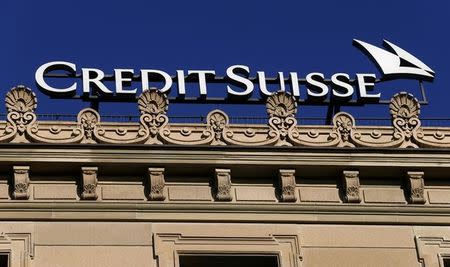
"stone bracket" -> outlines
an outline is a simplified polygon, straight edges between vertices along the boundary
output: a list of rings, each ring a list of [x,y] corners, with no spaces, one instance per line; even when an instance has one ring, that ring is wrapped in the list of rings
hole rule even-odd
[[[149,168],[148,171],[148,179],[150,188],[148,196],[149,200],[158,200],[160,201],[165,200],[164,191],[165,184],[164,173],[165,169],[163,168]]]
[[[13,178],[13,187],[14,185],[13,198],[16,199],[29,199],[29,184],[30,180],[29,177],[29,173],[30,167],[28,166],[14,166],[13,169],[14,174]]]
[[[297,197],[295,193],[296,186],[295,175],[295,170],[291,169],[280,169],[279,172],[279,191],[280,201],[285,202],[293,202],[297,201]]]
[[[88,200],[96,200],[98,197],[96,190],[98,181],[97,178],[98,168],[96,167],[83,167],[81,168],[82,172],[82,188],[81,199]]]
[[[408,171],[407,174],[406,186],[407,190],[408,201],[413,204],[424,204],[426,201],[424,195],[424,172],[418,172]]]
[[[231,170],[229,169],[215,169],[215,179],[214,183],[215,189],[215,199],[219,201],[230,201],[233,199],[231,191]]]
[[[360,203],[361,201],[360,186],[359,175],[359,171],[346,171],[344,170],[342,175],[343,185],[343,198],[344,202],[351,203]]]

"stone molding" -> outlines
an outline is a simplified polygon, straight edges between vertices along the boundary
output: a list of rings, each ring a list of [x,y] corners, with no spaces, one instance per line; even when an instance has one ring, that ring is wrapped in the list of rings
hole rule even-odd
[[[25,267],[31,266],[31,261],[34,257],[34,241],[33,237],[31,233],[20,233],[0,232],[0,253],[5,253],[9,254],[10,266]]]
[[[408,201],[413,204],[423,204],[426,202],[424,194],[424,172],[418,172],[408,171],[407,174],[406,187],[407,189]]]
[[[424,267],[435,266],[444,267],[443,258],[446,257],[450,257],[450,240],[449,240],[443,236],[415,236],[415,240],[417,253],[419,261]]]
[[[138,98],[138,108],[141,114],[138,123],[125,123],[101,122],[101,117],[95,110],[88,108],[80,111],[76,122],[64,121],[38,121],[35,113],[37,102],[35,94],[28,87],[16,86],[6,95],[7,121],[0,121],[0,143],[45,143],[68,144],[74,143],[93,144],[99,143],[108,144],[149,144],[200,145],[275,146],[338,147],[417,148],[450,148],[450,127],[422,127],[419,117],[421,104],[410,94],[403,92],[394,95],[389,108],[392,121],[392,126],[357,126],[353,117],[349,113],[339,112],[334,116],[332,125],[315,126],[298,125],[295,116],[297,112],[297,101],[286,92],[277,92],[268,97],[266,104],[268,124],[230,124],[227,114],[219,110],[214,110],[209,113],[205,124],[193,123],[170,123],[167,114],[169,103],[165,94],[155,90],[147,90]]]
[[[194,253],[209,254],[220,253],[257,254],[274,255],[278,256],[281,266],[290,267],[300,267],[302,259],[300,248],[300,244],[298,235],[270,235],[246,236],[241,233],[236,236],[205,235],[205,233],[198,233],[198,235],[190,235],[184,234],[179,231],[178,233],[170,232],[172,233],[158,232],[154,233],[154,256],[158,263],[158,266],[173,267],[179,266],[178,259],[180,255],[187,253]],[[236,244],[239,244],[239,251],[236,251]]]
[[[30,167],[28,166],[14,166],[13,169],[13,198],[19,200],[25,200],[29,199],[30,194],[29,191],[29,184],[30,180],[29,177],[29,173]]]
[[[279,172],[279,193],[280,201],[285,202],[293,202],[297,201],[296,190],[295,170],[293,169],[280,169]]]
[[[163,168],[149,168],[148,171],[149,194],[148,196],[149,200],[163,201],[166,198],[164,194],[165,181],[164,177],[164,173],[165,169]]]
[[[229,169],[215,169],[215,176],[214,187],[215,199],[219,201],[231,201],[233,198],[231,188],[231,170]]]
[[[339,205],[335,203],[319,205],[314,203],[299,205],[272,203],[241,203],[237,205],[229,202],[221,203],[214,202],[200,203],[152,202],[107,202],[97,201],[93,203],[84,201],[62,202],[41,202],[29,201],[23,202],[11,201],[9,202],[0,202],[0,219],[12,221],[34,220],[59,221],[73,221],[75,216],[77,221],[84,221],[88,222],[105,220],[122,222],[126,220],[130,222],[181,221],[189,221],[213,223],[219,222],[253,223],[270,218],[271,223],[295,224],[300,222],[305,223],[318,223],[318,217],[323,218],[320,223],[343,224],[411,225],[412,224],[431,226],[440,226],[444,227],[450,225],[450,208],[441,206],[414,205],[410,206],[402,204],[348,205]]]
[[[88,200],[96,200],[98,197],[96,189],[97,187],[98,181],[97,177],[98,169],[97,167],[83,167],[81,168],[82,176],[82,188],[81,199]]]
[[[342,175],[343,193],[343,198],[344,202],[351,203],[360,203],[361,201],[360,183],[359,180],[359,171],[343,171]]]

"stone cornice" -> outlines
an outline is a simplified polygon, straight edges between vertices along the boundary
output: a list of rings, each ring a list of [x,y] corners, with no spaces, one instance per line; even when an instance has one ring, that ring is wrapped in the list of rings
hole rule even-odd
[[[295,99],[286,93],[278,92],[267,99],[268,124],[230,124],[227,114],[219,110],[213,110],[207,115],[206,124],[191,123],[183,124],[169,122],[169,118],[166,114],[169,105],[166,94],[150,89],[141,95],[138,101],[138,107],[141,113],[139,123],[123,123],[101,122],[101,117],[94,109],[84,109],[80,111],[76,122],[64,121],[38,121],[35,112],[37,105],[36,95],[28,88],[19,86],[12,89],[6,96],[7,120],[0,122],[0,143],[85,144],[103,144],[126,145],[138,144],[151,145],[168,145],[187,146],[198,145],[211,146],[272,147],[288,146],[301,147],[329,147],[401,148],[450,148],[450,128],[440,127],[422,127],[419,117],[420,106],[416,98],[406,93],[396,94],[391,100],[390,109],[392,126],[357,126],[353,117],[349,113],[341,112],[334,116],[332,125],[319,126],[305,125],[298,125],[295,115],[297,111]]]
[[[450,225],[450,210],[449,206],[397,205],[361,205],[349,204],[345,205],[307,204],[298,205],[294,203],[256,204],[216,203],[212,204],[194,203],[141,203],[131,202],[127,203],[75,202],[37,202],[16,201],[14,202],[0,202],[0,219],[15,221],[22,220],[45,221],[104,221],[136,221],[157,222],[162,221],[167,222],[171,221],[182,222],[235,222],[248,223],[264,221],[266,223],[319,223],[386,224],[408,225],[412,222],[423,225]]]
[[[227,149],[211,150],[207,148],[183,149],[172,150],[161,147],[150,149],[130,149],[104,148],[88,149],[79,147],[47,148],[31,148],[24,146],[8,148],[0,145],[0,161],[6,163],[81,163],[111,164],[122,163],[139,165],[158,164],[171,164],[226,165],[259,165],[263,162],[265,166],[330,166],[350,166],[401,167],[420,168],[425,167],[450,168],[450,153],[437,153],[433,151],[421,151],[421,153],[410,153],[397,150],[389,152],[383,151],[373,151],[331,150],[271,151],[262,152],[255,149],[225,150]]]

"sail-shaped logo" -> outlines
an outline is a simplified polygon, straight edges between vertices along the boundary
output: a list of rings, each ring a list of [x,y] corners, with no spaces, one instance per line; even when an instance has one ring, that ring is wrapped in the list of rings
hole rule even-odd
[[[392,43],[386,40],[383,41],[383,45],[387,50],[378,47],[362,41],[355,39],[353,41],[354,46],[358,47],[361,51],[371,58],[372,60],[377,66],[383,75],[383,79],[412,78],[412,79],[425,80],[429,81],[433,80],[435,75],[434,71],[420,60],[408,52]]]

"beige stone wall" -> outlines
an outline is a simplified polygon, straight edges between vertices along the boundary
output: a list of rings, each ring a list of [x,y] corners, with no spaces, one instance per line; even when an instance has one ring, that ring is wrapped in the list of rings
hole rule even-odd
[[[407,267],[416,266],[442,266],[442,256],[447,256],[449,251],[450,229],[446,227],[355,225],[305,224],[246,224],[224,223],[137,223],[119,222],[115,223],[105,222],[11,222],[0,224],[0,230],[3,234],[0,244],[0,251],[10,249],[12,257],[12,266],[55,267],[76,267],[80,266],[91,267],[114,267],[131,266],[144,267],[161,266],[168,267],[177,266],[178,255],[185,253],[222,253],[273,254],[280,256],[280,263],[282,267],[299,266],[334,266],[338,267],[377,266]]]
[[[70,162],[57,154],[63,151],[57,148],[54,155],[45,150],[36,149],[32,152],[54,157],[50,166],[33,156],[29,156],[28,161],[5,168],[0,176],[0,253],[10,253],[11,267],[109,266],[177,267],[179,255],[185,253],[237,253],[278,255],[281,267],[336,266],[442,266],[442,258],[450,256],[450,200],[449,196],[450,188],[445,179],[446,175],[439,163],[413,165],[407,154],[391,156],[388,167],[378,166],[366,158],[385,160],[389,155],[382,156],[364,152],[360,156],[372,165],[355,168],[338,166],[358,162],[353,154],[339,154],[343,161],[333,166],[288,166],[292,161],[281,164],[282,157],[295,158],[297,163],[319,154],[323,163],[331,164],[330,154],[320,152],[307,155],[289,152],[268,153],[244,152],[238,160],[230,153],[220,152],[222,156],[205,151],[205,156],[214,156],[217,161],[197,165],[160,162],[159,166],[149,164],[146,159],[136,163],[139,151],[130,151],[129,167],[123,168],[120,150],[93,151],[83,152],[74,150],[68,153],[73,158],[87,155],[92,162]],[[277,160],[275,165],[266,159],[267,166],[257,166],[249,160],[264,156]],[[157,152],[158,156],[175,157],[179,151]],[[195,161],[196,156],[193,152],[187,160]],[[14,186],[21,183],[27,183],[24,188]],[[115,155],[111,163],[105,158]],[[438,154],[430,154],[435,157],[446,159]],[[221,161],[227,161],[227,169]]]
[[[209,254],[220,253],[269,254],[278,256],[280,267],[350,266],[408,266],[443,267],[443,258],[450,257],[450,186],[448,179],[450,164],[450,127],[422,127],[419,117],[420,105],[414,97],[405,93],[396,94],[391,101],[390,110],[392,122],[390,126],[358,126],[351,115],[343,112],[336,114],[331,125],[299,125],[295,117],[296,112],[295,99],[281,92],[267,99],[268,123],[256,125],[232,124],[224,112],[217,110],[211,111],[203,124],[182,124],[169,122],[167,96],[157,91],[147,91],[139,99],[140,121],[135,123],[103,122],[97,111],[88,108],[80,111],[76,121],[40,121],[36,114],[37,100],[30,89],[19,85],[7,94],[7,121],[0,121],[0,254],[10,255],[10,267],[124,267],[178,267],[178,256],[187,253]]]

